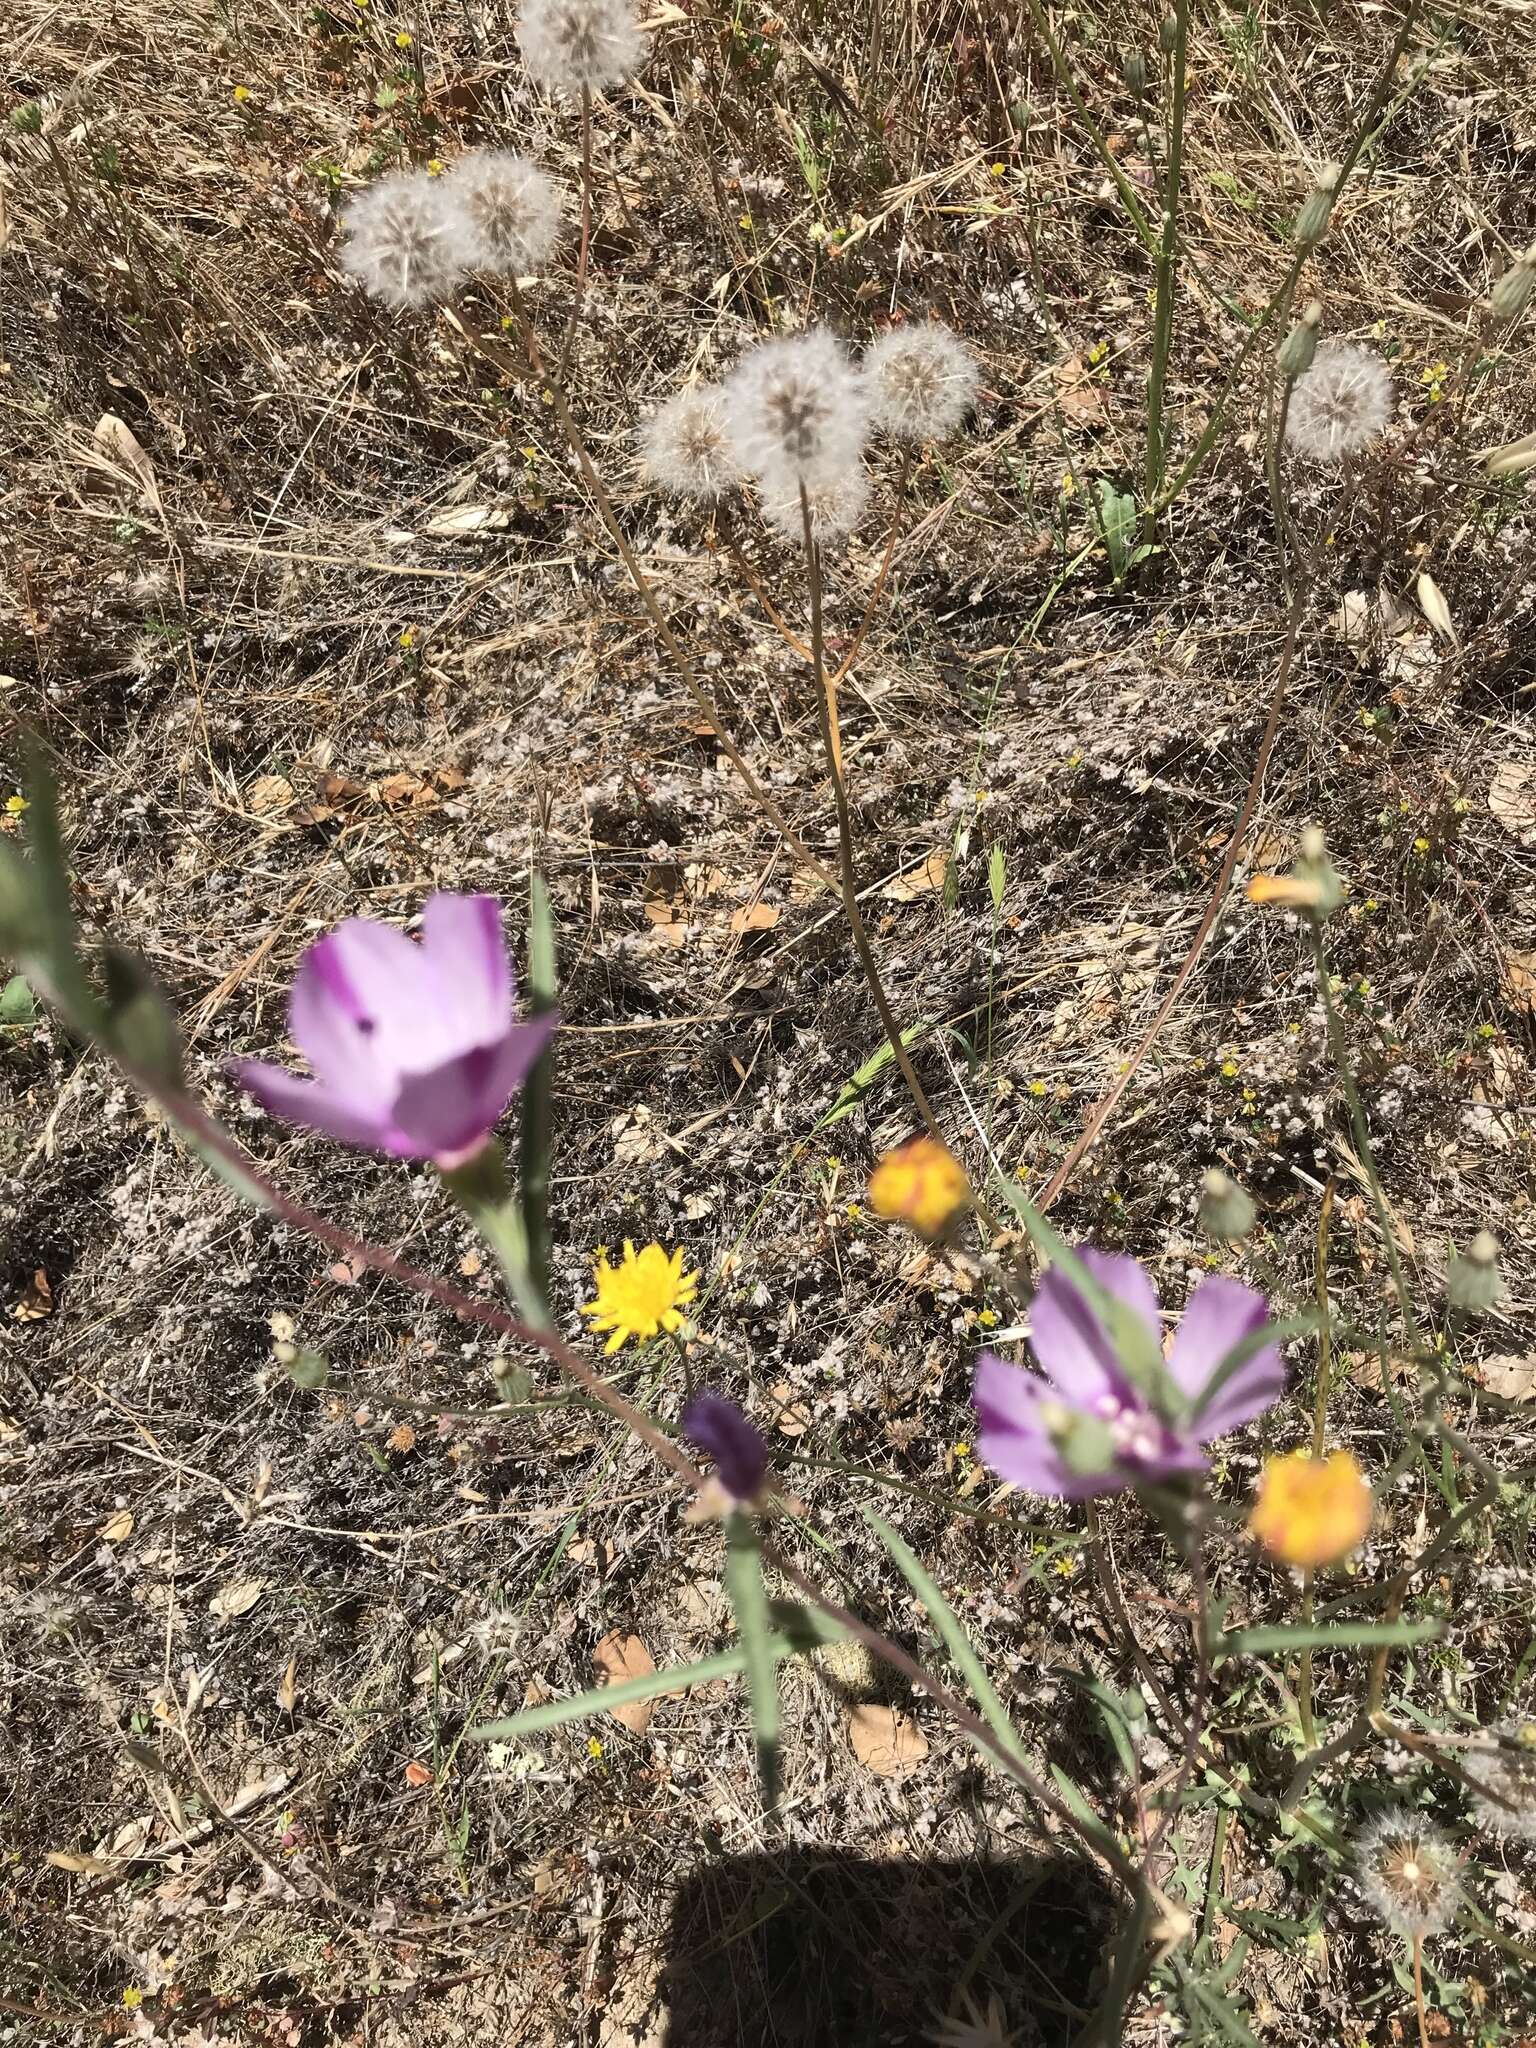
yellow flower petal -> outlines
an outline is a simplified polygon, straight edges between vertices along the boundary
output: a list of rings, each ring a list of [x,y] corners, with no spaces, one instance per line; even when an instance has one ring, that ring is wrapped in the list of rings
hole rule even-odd
[[[684,1254],[681,1249],[670,1255],[654,1241],[637,1253],[632,1241],[625,1239],[622,1258],[616,1266],[600,1255],[594,1267],[595,1296],[581,1308],[592,1321],[594,1332],[611,1331],[604,1352],[612,1354],[632,1337],[638,1341],[683,1328],[685,1319],[681,1311],[695,1300],[699,1282],[698,1273],[684,1273]]]
[[[905,1221],[924,1235],[937,1238],[970,1201],[971,1191],[964,1169],[945,1147],[930,1137],[920,1136],[880,1157],[870,1178],[869,1203],[876,1214],[886,1219]]]
[[[1299,1568],[1314,1568],[1336,1563],[1356,1549],[1368,1533],[1373,1513],[1373,1494],[1355,1458],[1341,1449],[1322,1459],[1300,1451],[1267,1461],[1263,1470],[1258,1498],[1249,1517],[1249,1530],[1276,1559]]]

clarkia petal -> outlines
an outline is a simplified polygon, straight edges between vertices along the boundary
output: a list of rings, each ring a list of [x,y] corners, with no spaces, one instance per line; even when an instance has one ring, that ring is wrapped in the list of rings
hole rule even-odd
[[[385,1115],[394,1093],[397,1078],[393,1064],[384,1060],[370,1014],[354,999],[350,984],[315,957],[318,948],[311,948],[301,960],[290,997],[290,1035],[318,1079],[340,1098]]]
[[[1233,1348],[1262,1327],[1269,1311],[1263,1294],[1223,1275],[1204,1280],[1192,1295],[1178,1329],[1168,1361],[1169,1374],[1187,1397],[1196,1402]],[[1202,1440],[1210,1441],[1265,1411],[1282,1396],[1286,1379],[1285,1365],[1276,1345],[1266,1345],[1241,1365],[1217,1391],[1209,1407],[1197,1415],[1193,1424]]]
[[[1044,1273],[1030,1308],[1031,1348],[1043,1371],[1063,1396],[1090,1408],[1108,1395],[1122,1402],[1136,1399],[1112,1346],[1086,1299],[1061,1269],[1053,1266]],[[1149,1277],[1133,1258],[1082,1247],[1076,1254],[1098,1284],[1144,1320],[1155,1343],[1159,1329],[1157,1298]]]
[[[979,1422],[977,1450],[984,1465],[1026,1491],[1053,1497],[1080,1499],[1123,1490],[1132,1475],[1117,1468],[1094,1474],[1073,1473],[1059,1452],[1040,1414],[1041,1403],[1061,1397],[1035,1374],[1013,1365],[990,1352],[982,1352],[977,1360],[973,1395]]]
[[[503,933],[501,903],[494,896],[438,892],[423,909],[420,945],[432,977],[438,1007],[462,1047],[491,1042],[510,1029],[513,1013],[514,985],[508,951]]]
[[[386,1126],[366,1109],[339,1096],[323,1083],[305,1080],[270,1062],[244,1059],[233,1064],[236,1078],[269,1112],[287,1121],[313,1129],[349,1144],[389,1150]]]
[[[372,1041],[380,1070],[421,1070],[463,1047],[450,1037],[436,1011],[433,980],[420,947],[395,928],[364,918],[350,918],[313,945],[304,957],[300,973],[308,972],[339,1009],[352,1018],[356,1031]]]

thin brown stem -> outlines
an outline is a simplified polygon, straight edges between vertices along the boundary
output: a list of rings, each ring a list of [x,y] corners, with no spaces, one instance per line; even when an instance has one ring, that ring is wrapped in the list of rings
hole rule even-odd
[[[928,1099],[916,1074],[887,998],[858,901],[852,823],[843,771],[835,682],[826,671],[823,626],[821,564],[804,483],[799,490],[811,612],[811,664],[822,738],[836,805],[839,852],[839,883],[846,921],[894,1058],[926,1128],[937,1142],[943,1142]]]
[[[753,593],[764,612],[786,645],[800,658],[810,659],[809,645],[792,631],[778,610],[742,551],[727,507],[722,504],[716,512],[716,525],[722,542],[734,568]]]
[[[1412,1964],[1415,2004],[1420,2044],[1420,2048],[1430,2048],[1430,2041],[1423,1981],[1422,1960],[1422,1935],[1415,1933],[1412,1943]]]
[[[851,645],[831,679],[834,688],[841,683],[852,668],[871,626],[885,589],[901,529],[901,520],[906,494],[916,461],[916,450],[909,450],[905,456],[898,479],[889,535],[877,577]]]
[[[580,237],[573,296],[566,327],[560,348],[555,376],[563,382],[567,369],[584,302],[589,272],[592,201],[592,111],[590,86],[583,85],[581,102]]]

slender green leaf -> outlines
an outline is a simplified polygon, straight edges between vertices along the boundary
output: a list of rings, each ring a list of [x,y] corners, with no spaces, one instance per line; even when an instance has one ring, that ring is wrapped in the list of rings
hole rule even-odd
[[[1064,1801],[1071,1811],[1086,1839],[1117,1857],[1121,1852],[1112,1832],[1097,1813],[1070,1775],[1059,1764],[1052,1762],[1051,1772]]]
[[[111,1048],[135,1069],[152,1079],[179,1090],[183,1082],[182,1045],[179,1026],[172,1009],[142,958],[124,948],[109,945],[103,958]]]
[[[571,1698],[546,1701],[511,1717],[470,1727],[465,1739],[472,1741],[515,1740],[542,1730],[610,1711],[618,1706],[681,1690],[744,1671],[747,1662],[745,1647],[737,1647],[685,1666],[674,1667],[594,1689]],[[776,1656],[795,1653],[785,1638],[772,1638]]]
[[[733,1509],[727,1520],[726,1585],[741,1638],[757,1756],[766,1810],[772,1815],[777,1809],[779,1790],[778,1750],[780,1723],[776,1660],[756,1526],[748,1512]]]
[[[892,1556],[938,1630],[953,1661],[966,1680],[994,1734],[1012,1750],[1023,1756],[1018,1736],[967,1633],[926,1568],[902,1538],[873,1508],[861,1504],[861,1513]]]
[[[1265,1626],[1235,1631],[1220,1638],[1214,1646],[1214,1661],[1237,1656],[1286,1655],[1309,1649],[1328,1651],[1367,1648],[1401,1648],[1438,1639],[1443,1633],[1443,1623],[1436,1618],[1417,1621]]]

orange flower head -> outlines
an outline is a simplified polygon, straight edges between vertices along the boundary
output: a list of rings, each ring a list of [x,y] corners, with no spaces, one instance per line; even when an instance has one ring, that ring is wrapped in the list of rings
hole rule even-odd
[[[926,1237],[938,1238],[971,1200],[971,1190],[964,1168],[943,1145],[928,1136],[919,1136],[881,1156],[871,1176],[868,1193],[871,1208],[882,1218],[906,1222]]]
[[[1299,1451],[1266,1461],[1257,1498],[1249,1519],[1249,1530],[1276,1559],[1302,1569],[1336,1564],[1359,1546],[1369,1530],[1373,1509],[1373,1493],[1353,1455],[1341,1449],[1321,1458]]]

